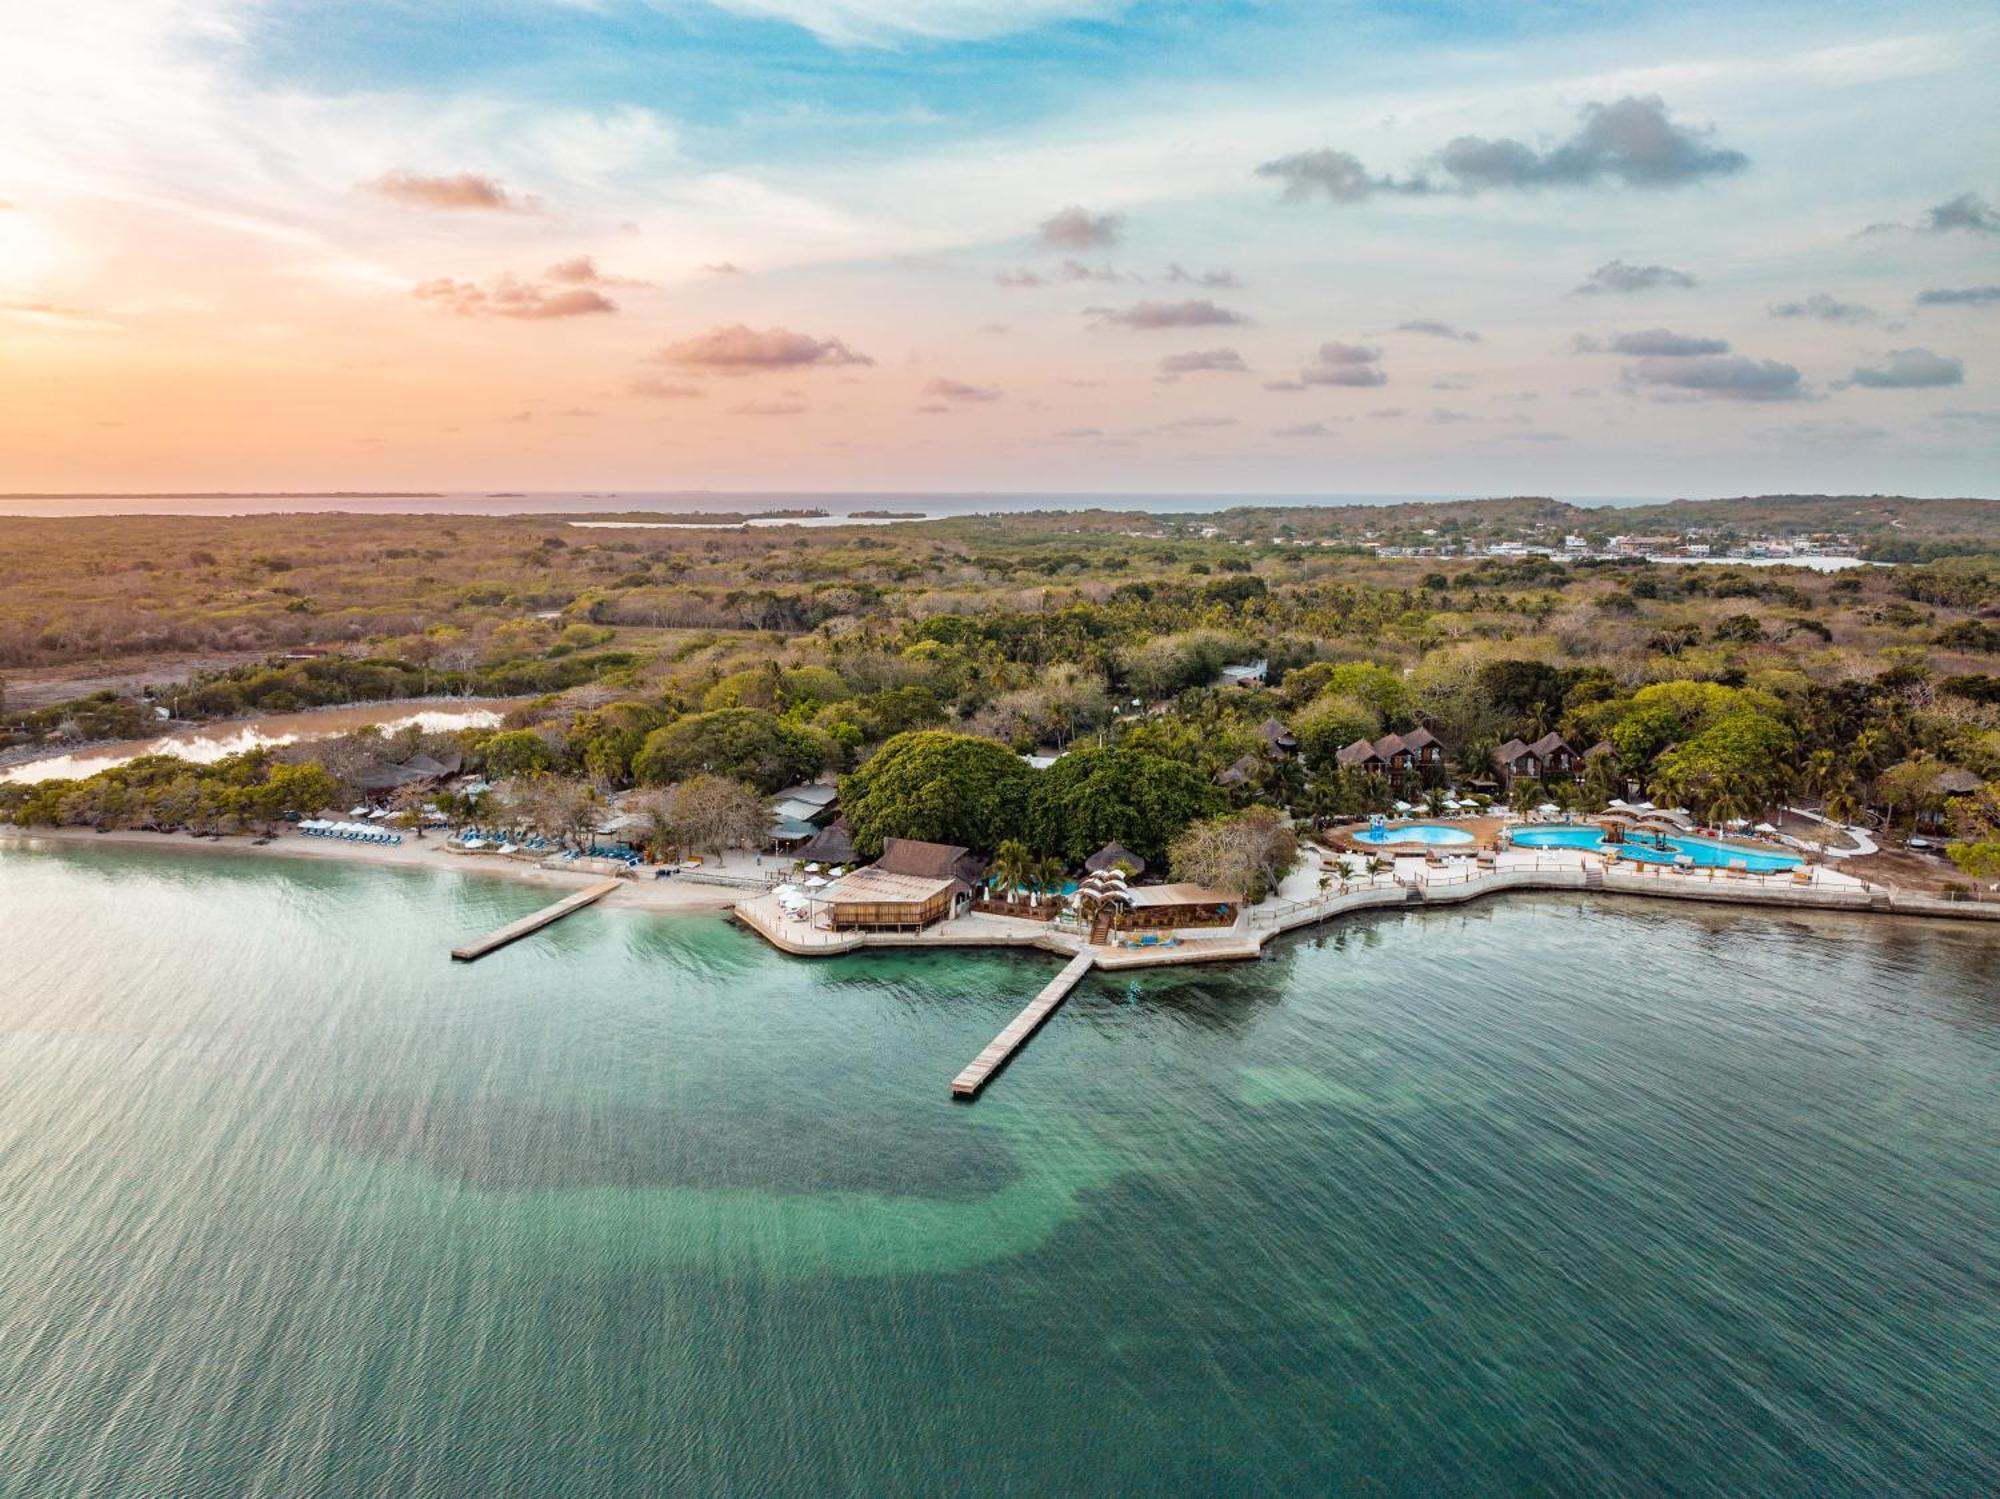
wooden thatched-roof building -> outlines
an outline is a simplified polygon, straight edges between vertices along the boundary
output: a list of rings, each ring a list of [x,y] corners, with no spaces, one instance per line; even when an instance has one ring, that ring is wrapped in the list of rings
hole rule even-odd
[[[1085,860],[1084,866],[1086,871],[1094,874],[1122,865],[1133,875],[1143,874],[1147,866],[1145,860],[1114,841],[1109,842]]]

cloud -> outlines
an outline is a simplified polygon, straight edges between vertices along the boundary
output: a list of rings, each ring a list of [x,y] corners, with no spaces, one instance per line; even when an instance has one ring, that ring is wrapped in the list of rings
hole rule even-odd
[[[1479,422],[1484,419],[1465,412],[1441,407],[1433,407],[1429,417],[1430,422],[1439,425],[1449,425]]]
[[[602,273],[591,256],[583,255],[560,261],[547,268],[543,274],[550,281],[573,285],[586,285],[641,289],[650,288],[653,283],[633,278],[610,275]]]
[[[654,357],[659,362],[677,367],[725,375],[745,375],[780,370],[874,364],[874,359],[852,350],[840,339],[823,339],[781,328],[754,330],[741,323],[712,329],[705,333],[664,346]]]
[[[1227,428],[1238,425],[1238,419],[1234,417],[1220,416],[1190,416],[1169,421],[1161,425],[1159,430],[1168,432],[1201,430]]]
[[[1301,380],[1280,380],[1263,381],[1263,389],[1274,392],[1296,393],[1306,391],[1309,387]]]
[[[1727,354],[1730,346],[1726,340],[1712,337],[1678,334],[1662,328],[1613,335],[1608,341],[1580,335],[1572,345],[1577,353],[1607,353],[1631,355],[1676,357]]]
[[[933,415],[943,415],[950,414],[952,408],[946,404],[929,403],[918,405],[912,409],[916,414]]]
[[[746,402],[730,408],[729,414],[738,416],[761,417],[785,417],[803,414],[809,409],[803,402],[791,400],[764,402]]]
[[[925,386],[923,394],[953,403],[983,403],[996,401],[1002,398],[1002,393],[998,388],[981,386],[942,377],[931,379]]]
[[[2000,304],[2000,285],[1983,285],[1956,289],[1927,289],[1920,292],[1915,300],[1920,305],[1944,305],[1983,306]]]
[[[1572,290],[1572,295],[1630,294],[1662,287],[1691,288],[1697,285],[1697,279],[1688,273],[1660,264],[1634,265],[1619,259],[1601,265],[1591,272],[1584,282]]]
[[[494,178],[472,173],[430,176],[404,170],[393,170],[363,185],[369,192],[408,205],[443,211],[478,211],[520,213],[540,212],[543,203],[537,198],[512,194]]]
[[[1771,316],[1783,318],[1804,318],[1833,323],[1849,324],[1867,321],[1875,316],[1874,311],[1862,304],[1843,302],[1828,294],[1818,293],[1799,301],[1774,305],[1770,309]]]
[[[1028,288],[1041,287],[1049,284],[1048,278],[1038,272],[1028,268],[1008,268],[996,273],[994,280],[997,285],[1008,288]]]
[[[1760,360],[1738,355],[1712,356],[1656,356],[1643,358],[1626,373],[1638,383],[1703,398],[1754,401],[1800,400],[1807,395],[1797,368],[1777,360]]]
[[[1044,245],[1057,249],[1080,250],[1109,247],[1119,242],[1124,222],[1122,215],[1113,213],[1093,214],[1078,205],[1070,205],[1038,224],[1038,237]]]
[[[617,304],[592,287],[574,287],[558,290],[504,275],[490,290],[468,282],[441,277],[415,286],[412,295],[441,306],[460,316],[477,317],[494,316],[520,320],[548,320],[618,312]]]
[[[1102,429],[1089,426],[1079,426],[1062,429],[1053,434],[1055,438],[1063,440],[1075,440],[1100,437],[1104,435]]]
[[[673,400],[703,398],[705,394],[699,387],[665,380],[655,375],[641,375],[630,381],[627,388],[631,394],[648,398]]]
[[[1936,419],[1949,422],[1987,426],[2000,427],[2000,411],[1987,411],[1964,409],[1946,409],[1934,413]]]
[[[1234,273],[1226,269],[1213,269],[1198,273],[1192,272],[1177,262],[1166,267],[1165,279],[1168,283],[1193,285],[1214,289],[1232,289],[1240,287],[1242,283]]]
[[[1876,365],[1858,367],[1852,372],[1851,383],[1865,387],[1885,389],[1910,389],[1955,386],[1963,383],[1963,363],[1957,358],[1939,355],[1921,347],[1892,351]]]
[[[705,273],[719,275],[741,275],[746,274],[743,268],[733,262],[725,261],[703,263],[696,268]]]
[[[1396,331],[1415,333],[1445,339],[1473,343],[1481,342],[1481,335],[1475,331],[1457,329],[1443,322],[1432,319],[1415,319],[1398,324]]]
[[[1921,227],[1925,232],[1938,233],[1961,231],[1985,234],[2000,233],[2000,212],[1978,195],[1968,191],[1927,210]]]
[[[1328,342],[1321,345],[1317,354],[1317,363],[1302,370],[1298,378],[1302,384],[1353,387],[1376,387],[1386,383],[1387,376],[1378,366],[1381,351],[1374,347]]]
[[[1744,170],[1749,160],[1742,152],[1711,146],[1709,132],[1675,124],[1659,96],[1627,96],[1611,103],[1590,103],[1582,109],[1579,130],[1569,139],[1542,153],[1512,138],[1457,137],[1439,153],[1439,165],[1466,191],[1588,185],[1607,178],[1635,187],[1672,187]]]
[[[1126,308],[1090,307],[1084,311],[1100,320],[1100,325],[1145,330],[1186,327],[1239,325],[1248,321],[1241,314],[1219,306],[1209,299],[1193,299],[1174,303],[1142,301]]]
[[[1228,348],[1191,351],[1163,357],[1158,364],[1161,374],[1168,377],[1197,372],[1248,373],[1248,368],[1238,351]]]
[[[1329,437],[1337,435],[1327,423],[1322,421],[1312,421],[1288,425],[1272,429],[1272,436],[1289,439],[1313,439]]]
[[[1864,236],[1903,231],[1937,234],[1959,231],[1976,234],[2000,233],[2000,212],[1976,193],[1967,191],[1927,209],[1919,222],[1914,225],[1890,221],[1871,223],[1859,233]]]
[[[1073,258],[1063,260],[1052,272],[1044,273],[1028,267],[1007,268],[995,274],[995,284],[1009,288],[1032,288],[1064,283],[1091,282],[1119,282],[1126,279],[1109,266],[1093,267]]]
[[[1286,155],[1256,166],[1255,175],[1281,181],[1285,200],[1301,202],[1321,193],[1330,201],[1340,203],[1358,202],[1379,193],[1421,194],[1430,190],[1422,181],[1398,182],[1386,176],[1371,175],[1354,155],[1324,147]]]
[[[1609,103],[1591,102],[1582,108],[1578,128],[1569,138],[1543,151],[1510,137],[1459,136],[1446,144],[1430,163],[1441,179],[1421,172],[1402,180],[1372,173],[1351,153],[1324,148],[1281,157],[1258,166],[1255,174],[1283,182],[1287,200],[1301,200],[1320,194],[1334,202],[1357,202],[1379,194],[1419,195],[1584,186],[1610,181],[1641,188],[1669,188],[1744,170],[1749,160],[1742,152],[1711,145],[1712,131],[1684,126],[1672,120],[1665,104],[1657,95],[1627,96]]]

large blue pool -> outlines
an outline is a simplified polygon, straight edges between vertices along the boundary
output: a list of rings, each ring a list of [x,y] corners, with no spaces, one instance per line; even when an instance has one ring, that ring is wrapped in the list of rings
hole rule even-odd
[[[1350,835],[1355,843],[1370,846],[1413,843],[1432,845],[1461,845],[1473,842],[1473,835],[1464,829],[1432,824],[1415,824],[1405,826],[1361,831]]]
[[[1794,855],[1758,852],[1690,835],[1671,835],[1658,840],[1647,834],[1633,834],[1616,847],[1621,857],[1649,863],[1671,864],[1678,855],[1686,855],[1699,867],[1724,868],[1739,860],[1742,866],[1755,873],[1787,870],[1802,862]],[[1515,847],[1598,849],[1604,846],[1604,830],[1592,825],[1550,825],[1514,829],[1511,840]]]

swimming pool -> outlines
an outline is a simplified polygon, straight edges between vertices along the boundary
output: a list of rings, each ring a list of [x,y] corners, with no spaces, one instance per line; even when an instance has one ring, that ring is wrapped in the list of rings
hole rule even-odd
[[[1468,844],[1474,841],[1472,834],[1463,829],[1431,824],[1414,824],[1400,827],[1377,829],[1372,828],[1352,834],[1352,840],[1358,844],[1377,847],[1391,844],[1416,843],[1435,846]]]
[[[1797,856],[1754,851],[1690,835],[1672,835],[1659,840],[1667,847],[1657,847],[1652,835],[1634,834],[1617,847],[1620,856],[1640,862],[1671,864],[1678,855],[1687,855],[1697,867],[1723,868],[1738,860],[1751,872],[1772,872],[1790,869],[1802,862]],[[1604,847],[1604,831],[1596,826],[1565,824],[1515,829],[1510,837],[1514,846],[1526,848],[1571,848],[1597,850]]]

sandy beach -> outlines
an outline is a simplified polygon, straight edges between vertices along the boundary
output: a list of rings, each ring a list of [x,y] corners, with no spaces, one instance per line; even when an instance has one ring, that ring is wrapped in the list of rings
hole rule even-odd
[[[26,847],[55,844],[149,848],[184,854],[269,857],[428,870],[513,881],[567,891],[583,887],[602,876],[583,872],[549,869],[496,854],[481,855],[451,852],[440,835],[419,840],[407,835],[401,845],[372,845],[305,837],[289,831],[262,845],[247,833],[213,839],[126,829],[98,832],[82,827],[26,829],[0,825],[0,843]],[[625,908],[657,911],[710,912],[726,910],[750,892],[735,888],[698,883],[679,876],[657,880],[648,866],[616,893],[615,904]]]

